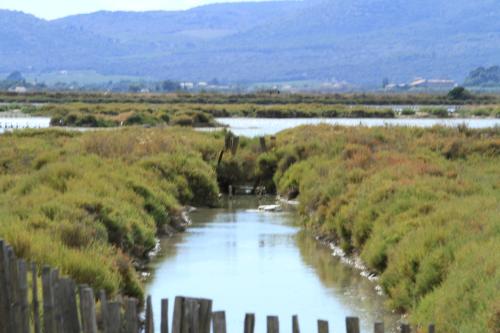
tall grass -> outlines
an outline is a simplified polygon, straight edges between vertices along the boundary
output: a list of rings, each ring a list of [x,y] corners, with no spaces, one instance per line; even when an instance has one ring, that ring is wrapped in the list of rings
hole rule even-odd
[[[56,130],[16,132],[0,136],[0,236],[13,246],[18,255],[45,264],[51,264],[77,280],[114,293],[121,291],[141,298],[143,291],[134,268],[134,260],[143,258],[155,245],[155,236],[167,225],[176,227],[179,213],[184,204],[216,205],[218,190],[213,163],[217,148],[222,146],[223,140],[213,135],[175,129],[151,130],[131,129],[101,133],[71,133]]]

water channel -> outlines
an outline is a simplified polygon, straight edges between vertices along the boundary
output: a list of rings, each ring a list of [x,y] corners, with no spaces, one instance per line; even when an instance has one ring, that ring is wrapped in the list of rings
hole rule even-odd
[[[282,332],[291,332],[291,316],[298,314],[302,332],[316,332],[316,319],[329,320],[332,332],[345,332],[345,316],[360,316],[363,332],[373,332],[373,324],[377,321],[384,321],[388,332],[395,332],[399,316],[393,314],[384,307],[385,298],[376,292],[376,284],[361,276],[359,271],[342,263],[339,259],[333,256],[329,247],[316,241],[313,236],[301,230],[296,213],[292,210],[276,213],[256,211],[259,203],[254,197],[235,197],[234,202],[225,202],[224,207],[217,209],[199,209],[191,214],[193,225],[186,232],[162,240],[160,253],[151,264],[151,276],[147,286],[147,293],[152,295],[155,311],[155,324],[159,327],[161,298],[169,298],[171,303],[177,295],[214,299],[214,310],[225,310],[228,323],[228,333],[242,332],[244,315],[248,312],[256,314],[256,332],[265,332],[265,319],[267,315],[278,315]]]

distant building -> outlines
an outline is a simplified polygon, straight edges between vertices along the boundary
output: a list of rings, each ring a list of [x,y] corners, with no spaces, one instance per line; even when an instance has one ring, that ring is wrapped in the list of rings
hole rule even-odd
[[[183,89],[190,90],[188,89],[193,89],[194,87],[194,83],[190,82],[184,82],[180,83],[181,88]]]
[[[457,86],[456,82],[452,80],[442,79],[428,79],[418,78],[409,84],[410,88],[436,89],[451,89]]]
[[[25,93],[27,92],[27,88],[23,86],[17,86],[15,87],[9,88],[8,91],[10,92],[21,93]]]

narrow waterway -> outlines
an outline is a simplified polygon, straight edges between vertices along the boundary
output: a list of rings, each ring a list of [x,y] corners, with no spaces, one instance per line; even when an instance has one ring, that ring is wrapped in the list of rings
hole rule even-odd
[[[345,316],[360,316],[363,332],[372,332],[374,321],[385,321],[388,333],[395,331],[397,317],[384,308],[385,297],[378,295],[374,283],[360,276],[360,272],[343,264],[331,255],[331,251],[327,246],[319,244],[312,236],[300,230],[297,224],[297,217],[294,212],[266,213],[257,211],[258,203],[254,197],[236,197],[235,201],[226,203],[223,209],[200,209],[192,213],[193,225],[186,232],[161,241],[161,251],[151,264],[151,275],[146,292],[152,295],[155,311],[155,323],[159,328],[160,298],[168,298],[172,301],[178,295],[214,299],[214,310],[225,310],[228,323],[228,333],[242,332],[244,315],[248,312],[256,313],[256,332],[265,332],[265,319],[267,315],[278,315],[282,332],[291,332],[291,316],[298,313],[302,332],[316,332],[316,319],[328,319],[332,332],[345,332]]]

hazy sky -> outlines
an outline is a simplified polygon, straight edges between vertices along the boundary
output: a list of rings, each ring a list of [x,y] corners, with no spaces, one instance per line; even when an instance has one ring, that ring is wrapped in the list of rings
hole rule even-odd
[[[43,18],[50,19],[57,18],[73,14],[94,12],[100,10],[127,10],[134,11],[157,10],[175,10],[186,9],[201,5],[220,2],[234,2],[251,1],[249,0],[72,0],[0,0],[0,8],[5,9],[20,10],[37,16]]]

